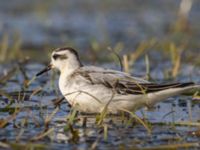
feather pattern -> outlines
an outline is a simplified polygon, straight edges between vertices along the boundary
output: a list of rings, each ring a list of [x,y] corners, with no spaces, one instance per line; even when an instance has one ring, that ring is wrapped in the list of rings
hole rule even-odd
[[[80,68],[71,75],[74,79],[77,76],[81,76],[86,79],[86,80],[92,84],[101,84],[108,88],[112,88],[113,89],[119,94],[124,94],[122,95],[131,94],[140,94],[151,93],[160,91],[168,89],[173,88],[185,87],[190,85],[194,85],[194,83],[192,82],[182,83],[178,83],[158,84],[149,82],[140,78],[133,77],[126,73],[116,71],[107,69],[104,69],[96,67],[91,66],[89,67],[82,67]]]

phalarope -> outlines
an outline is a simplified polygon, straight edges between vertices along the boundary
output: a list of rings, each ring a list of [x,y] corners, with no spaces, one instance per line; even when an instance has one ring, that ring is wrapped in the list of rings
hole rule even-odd
[[[51,63],[43,70],[39,72],[36,76],[40,75],[47,71],[51,70],[52,68],[56,68],[60,71],[59,86],[60,90],[62,94],[68,101],[72,106],[76,106],[80,112],[95,113],[99,113],[107,106],[108,112],[112,113],[116,113],[121,110],[126,110],[130,111],[138,109],[144,106],[150,106],[167,98],[173,96],[180,94],[192,89],[200,88],[200,85],[196,85],[192,82],[183,83],[161,84],[152,83],[147,81],[140,78],[134,77],[126,73],[118,71],[92,66],[83,66],[79,58],[77,51],[69,47],[55,49],[51,56]]]

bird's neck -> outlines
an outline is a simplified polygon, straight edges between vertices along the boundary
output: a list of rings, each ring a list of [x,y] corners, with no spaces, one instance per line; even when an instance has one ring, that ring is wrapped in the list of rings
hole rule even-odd
[[[59,83],[59,87],[62,93],[66,92],[65,91],[65,87],[70,81],[70,79],[71,75],[81,66],[77,66],[72,68],[73,67],[67,67],[66,65],[66,67],[61,70],[63,71],[60,71]]]
[[[67,83],[70,77],[78,68],[82,67],[82,65],[80,61],[78,59],[78,61],[74,59],[73,60],[66,62],[68,63],[63,63],[63,65],[60,65],[59,71],[60,69],[60,75],[59,84],[62,85],[63,85],[63,81],[65,83]]]
[[[69,76],[75,72],[73,71],[75,71],[82,66],[82,65],[77,62],[77,63],[70,64],[66,65],[61,69],[60,68],[61,77],[67,78]]]

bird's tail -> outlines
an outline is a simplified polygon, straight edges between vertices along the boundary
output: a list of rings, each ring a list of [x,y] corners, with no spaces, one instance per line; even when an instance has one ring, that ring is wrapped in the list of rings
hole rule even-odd
[[[192,93],[195,93],[195,91],[200,91],[200,84],[196,84],[192,82],[188,82],[186,83],[181,83],[178,85],[174,87],[164,89],[164,90],[159,91],[152,93],[150,93],[148,94],[147,105],[151,105],[150,106],[155,104],[156,103],[166,99],[169,97],[170,97],[182,94],[194,92]],[[193,94],[189,94],[191,95]]]

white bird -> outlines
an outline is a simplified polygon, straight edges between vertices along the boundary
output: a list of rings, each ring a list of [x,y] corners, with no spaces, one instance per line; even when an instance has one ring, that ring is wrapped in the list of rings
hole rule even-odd
[[[99,113],[106,108],[109,113],[116,113],[121,110],[125,110],[132,111],[140,108],[144,106],[151,106],[156,103],[161,101],[169,97],[177,95],[188,91],[188,90],[200,88],[200,85],[197,85],[192,82],[183,83],[161,84],[152,83],[147,81],[140,78],[134,77],[126,73],[118,71],[92,66],[83,66],[79,58],[77,51],[69,47],[55,49],[51,56],[51,62],[49,66],[43,70],[39,72],[36,76],[38,76],[49,70],[53,68],[57,68],[60,72],[59,85],[60,90],[62,94],[72,106],[76,106],[79,111],[89,113]]]

